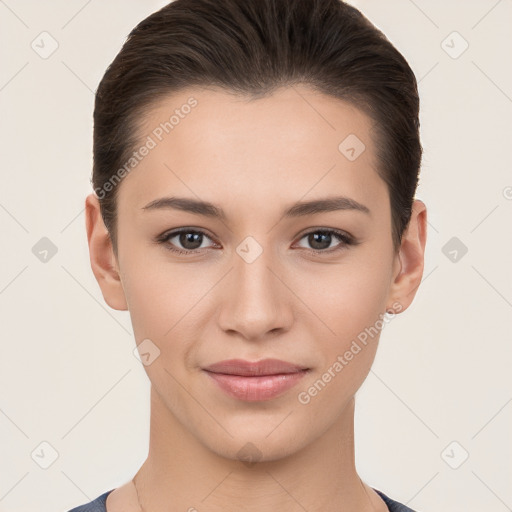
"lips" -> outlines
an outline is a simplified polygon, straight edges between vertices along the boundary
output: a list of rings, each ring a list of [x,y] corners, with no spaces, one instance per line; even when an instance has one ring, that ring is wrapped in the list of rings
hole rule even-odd
[[[265,359],[258,362],[252,362],[239,359],[231,359],[213,364],[205,368],[206,371],[223,374],[245,376],[254,376],[275,375],[296,373],[309,368],[276,359]]]
[[[310,369],[299,365],[275,359],[267,359],[257,362],[253,362],[237,359],[219,362],[204,368],[205,373],[214,381],[219,388],[233,398],[248,401],[263,401],[275,398],[296,385]]]

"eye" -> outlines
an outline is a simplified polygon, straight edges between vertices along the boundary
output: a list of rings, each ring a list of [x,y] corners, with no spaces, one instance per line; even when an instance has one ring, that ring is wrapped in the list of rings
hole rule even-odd
[[[350,245],[355,245],[357,243],[351,235],[341,231],[330,229],[315,229],[317,230],[310,231],[302,236],[301,239],[307,238],[307,243],[311,245],[310,251],[314,253],[330,253],[344,249]],[[333,247],[330,247],[332,242],[336,240],[340,242]]]
[[[186,255],[201,252],[200,250],[210,247],[218,247],[217,244],[203,246],[206,239],[212,240],[206,233],[201,230],[188,228],[180,229],[164,233],[157,238],[156,242],[165,246],[165,248],[173,252]],[[345,249],[351,245],[357,245],[358,242],[350,235],[342,231],[331,229],[322,229],[318,228],[302,235],[301,240],[307,238],[307,243],[311,245],[311,248],[303,247],[315,254],[328,254]],[[333,247],[331,247],[332,242],[338,240],[339,243]]]
[[[205,238],[211,240],[209,236],[201,230],[193,230],[189,228],[184,228],[182,229],[165,233],[159,237],[158,236],[157,242],[162,244],[169,250],[182,254],[188,254],[198,252],[197,250],[207,248],[203,244]],[[180,244],[182,248],[179,247]]]

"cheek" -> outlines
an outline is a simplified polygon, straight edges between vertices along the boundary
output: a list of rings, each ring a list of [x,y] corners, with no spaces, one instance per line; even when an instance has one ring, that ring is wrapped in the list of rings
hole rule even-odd
[[[171,339],[194,317],[195,312],[194,308],[208,290],[208,284],[200,273],[194,273],[156,258],[144,265],[139,263],[145,258],[139,258],[135,252],[124,264],[125,275],[123,285],[129,306],[130,314],[137,342],[144,338],[154,338],[159,344]]]
[[[308,410],[321,410],[321,414],[329,415],[334,414],[353,396],[366,378],[374,359],[383,322],[389,284],[386,263],[365,264],[364,258],[360,258],[359,265],[339,266],[335,271],[331,268],[328,276],[316,276],[314,287],[302,284],[302,296],[307,297],[309,306],[315,314],[308,314],[305,321],[305,326],[315,344],[321,363],[309,381],[299,390],[305,393],[300,403],[317,403]]]
[[[373,326],[377,320],[381,319],[387,304],[389,288],[389,270],[386,262],[365,262],[363,254],[357,263],[334,266],[313,276],[296,283],[299,295],[310,308],[312,312],[307,318],[318,325],[318,330],[313,338],[318,340],[318,333],[323,333],[319,340],[326,340],[326,353],[330,353],[334,350],[343,350],[345,345],[367,328]]]
[[[193,326],[197,326],[198,302],[208,289],[207,284],[187,273],[182,271],[171,265],[155,261],[144,267],[139,264],[135,253],[129,262],[125,262],[126,279],[124,285],[128,301],[134,336],[137,345],[142,344],[143,353],[150,352],[150,360],[144,364],[144,369],[152,384],[161,396],[165,396],[170,409],[187,409],[186,396],[181,396],[179,382],[184,382],[188,368],[187,361],[195,339]]]
[[[320,312],[326,318],[325,322],[336,335],[320,327],[312,335],[316,342],[316,349],[322,363],[317,367],[308,380],[297,391],[297,401],[303,409],[303,413],[318,425],[331,425],[362,385],[370,370],[374,360],[383,323],[380,310],[381,296],[374,288],[358,287],[352,295],[340,294],[333,296],[328,300],[323,296]],[[326,332],[328,334],[320,337],[319,332]]]

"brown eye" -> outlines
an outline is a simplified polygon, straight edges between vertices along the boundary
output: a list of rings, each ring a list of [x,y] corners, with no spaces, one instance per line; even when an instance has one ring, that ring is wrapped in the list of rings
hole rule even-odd
[[[182,232],[176,236],[180,244],[187,250],[194,250],[199,248],[202,244],[202,240],[203,236],[201,233],[193,232]]]
[[[203,246],[205,239],[210,239],[204,232],[196,230],[186,229],[176,230],[165,234],[158,238],[158,242],[163,244],[168,249],[172,251],[184,254],[192,253],[211,246]]]
[[[354,244],[352,237],[340,231],[327,229],[318,229],[305,234],[304,234],[301,239],[307,238],[307,242],[310,246],[306,249],[310,249],[314,252],[321,253],[327,252],[328,253],[345,248],[346,246]],[[337,240],[339,242],[333,246],[331,244]]]

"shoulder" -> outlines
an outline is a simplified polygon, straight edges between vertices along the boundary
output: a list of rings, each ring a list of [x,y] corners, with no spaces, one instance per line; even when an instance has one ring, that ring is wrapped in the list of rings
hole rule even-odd
[[[377,489],[373,488],[379,495],[383,500],[387,506],[390,512],[416,512],[408,507],[390,498],[381,491]]]
[[[106,502],[108,495],[115,489],[112,489],[99,496],[91,502],[81,505],[70,510],[67,512],[106,512]]]

